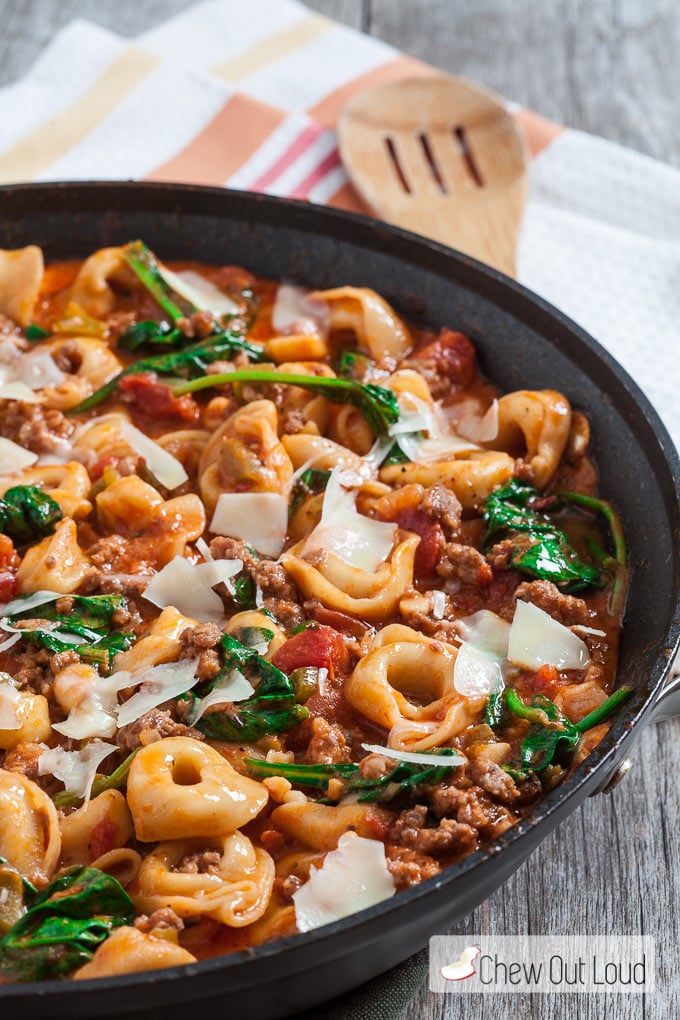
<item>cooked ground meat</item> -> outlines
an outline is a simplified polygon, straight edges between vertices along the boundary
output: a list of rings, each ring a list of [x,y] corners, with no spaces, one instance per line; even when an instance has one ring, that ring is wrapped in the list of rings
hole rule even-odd
[[[179,872],[193,874],[202,874],[219,875],[221,860],[221,854],[215,850],[205,850],[203,851],[195,851],[186,855],[175,865],[174,870]]]
[[[220,643],[221,633],[218,627],[211,623],[203,623],[194,627],[186,628],[180,635],[180,643],[182,647],[182,657],[192,659],[198,656],[197,677],[202,681],[214,679],[220,672],[221,665],[219,655],[215,648]]]
[[[285,569],[280,563],[270,560],[258,559],[244,543],[236,539],[221,536],[212,540],[210,544],[210,554],[217,559],[239,559],[243,562],[243,566],[261,590],[265,599],[269,597],[293,601],[297,600],[297,592]]]
[[[508,570],[516,547],[514,539],[505,539],[500,542],[495,544],[486,554],[486,558],[488,562],[494,570]]]
[[[516,600],[532,603],[566,626],[586,623],[590,614],[586,603],[583,599],[562,593],[553,583],[545,580],[522,582],[517,589],[515,595]]]
[[[417,805],[401,812],[391,829],[388,838],[389,842],[404,846],[431,857],[444,857],[468,853],[474,849],[477,841],[477,829],[471,824],[448,818],[442,818],[438,826],[427,827],[427,806]]]
[[[50,660],[50,671],[55,675],[68,667],[77,663],[80,661],[80,656],[73,649],[53,654]]]
[[[306,622],[305,613],[297,602],[283,598],[265,598],[264,603],[265,608],[273,615],[285,630],[290,630]]]
[[[466,776],[471,779],[474,783],[501,802],[507,804],[513,804],[520,798],[520,792],[515,782],[509,774],[502,769],[500,765],[490,759],[483,756],[479,756],[468,763],[466,767]]]
[[[346,763],[351,761],[351,750],[347,743],[345,735],[340,726],[334,723],[330,723],[320,716],[310,720],[309,727],[311,737],[304,756],[305,762],[312,764],[325,764]]]
[[[89,594],[121,594],[130,599],[140,598],[149,583],[149,575],[110,574],[104,571],[93,568],[87,575],[83,583],[82,590]],[[138,610],[136,606],[133,611],[129,602],[128,607],[132,615],[133,625],[137,618]],[[106,542],[107,538],[101,541]]]
[[[445,547],[436,568],[437,575],[444,578],[456,578],[465,584],[481,587],[489,584],[493,576],[491,567],[481,552],[471,546],[455,542],[448,542]]]
[[[33,647],[29,647],[19,655],[17,666],[11,670],[15,680],[20,687],[30,689],[33,693],[51,696],[52,690],[50,668],[51,654],[46,650]]]
[[[283,413],[281,420],[281,430],[282,434],[296,434],[304,431],[308,422],[299,410],[291,409]]]
[[[430,517],[438,521],[444,529],[448,541],[457,532],[461,519],[462,507],[455,494],[442,485],[435,485],[427,490],[419,508]]]
[[[385,847],[388,868],[394,880],[397,890],[399,890],[413,886],[440,873],[441,865],[431,857],[423,854],[409,847],[388,843]]]
[[[390,761],[388,758],[381,754],[375,753],[369,753],[360,763],[360,772],[363,779],[382,779],[394,769],[394,760]]]
[[[284,902],[293,902],[293,896],[303,884],[303,879],[296,875],[292,874],[283,878],[277,877],[274,882],[274,890]]]
[[[14,749],[6,752],[2,766],[4,770],[11,772],[17,772],[21,773],[34,782],[39,782],[38,761],[45,748],[43,743],[19,743]]]
[[[116,737],[116,741],[121,750],[128,752],[159,739],[167,737],[184,736],[199,740],[204,740],[203,734],[198,730],[175,721],[168,710],[154,708],[132,723],[119,729]]]
[[[63,443],[74,431],[75,425],[60,410],[47,408],[39,404],[27,403],[20,401],[14,401],[6,404],[0,411],[0,434],[4,437],[12,440],[24,448],[37,453],[52,453],[58,450]]]
[[[184,930],[184,921],[169,907],[163,907],[158,909],[148,916],[144,914],[137,916],[134,922],[134,926],[139,930],[145,933],[149,933],[158,929],[171,929],[178,932]]]
[[[514,824],[515,818],[507,808],[497,803],[477,785],[465,789],[461,788],[460,781],[455,779],[442,782],[429,793],[429,801],[434,814],[440,818],[455,818],[459,822],[475,829],[485,838],[493,838]]]
[[[452,612],[449,596],[445,596],[444,609],[443,615],[434,615],[435,604],[431,593],[419,593],[411,596],[407,595],[400,600],[399,609],[400,616],[406,625],[420,631],[429,636],[449,642],[460,637],[454,622],[448,619]]]

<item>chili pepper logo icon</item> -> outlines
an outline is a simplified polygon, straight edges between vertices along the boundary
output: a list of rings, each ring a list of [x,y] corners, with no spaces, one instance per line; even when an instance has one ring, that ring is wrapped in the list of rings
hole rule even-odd
[[[469,978],[477,972],[473,961],[480,955],[482,949],[478,946],[468,946],[463,951],[458,960],[441,968],[440,973],[446,980],[453,981],[457,981]]]

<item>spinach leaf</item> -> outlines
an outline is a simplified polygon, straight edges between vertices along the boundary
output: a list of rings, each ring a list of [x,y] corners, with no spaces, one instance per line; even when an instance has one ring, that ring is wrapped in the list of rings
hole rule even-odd
[[[16,486],[7,490],[0,500],[0,531],[19,545],[23,545],[34,542],[53,533],[56,525],[63,517],[63,513],[58,503],[36,486]]]
[[[552,762],[557,752],[572,752],[578,744],[582,734],[605,719],[633,693],[631,688],[624,686],[619,688],[599,706],[576,724],[570,722],[550,699],[542,695],[534,695],[529,705],[524,702],[515,688],[509,687],[489,699],[486,712],[486,723],[495,729],[503,729],[513,718],[529,720],[530,726],[521,743],[519,762],[507,763],[501,767],[518,781],[524,781],[532,774],[543,772]]]
[[[174,395],[179,396],[214,386],[240,382],[285,384],[300,387],[318,395],[325,396],[332,402],[350,404],[358,408],[376,434],[383,434],[399,419],[399,408],[395,394],[391,390],[370,383],[365,384],[349,379],[281,373],[276,371],[238,369],[232,372],[205,376],[173,387]]]
[[[196,724],[198,729],[210,738],[233,742],[257,740],[264,736],[288,731],[309,715],[308,711],[296,703],[294,687],[289,677],[252,649],[247,647],[228,634],[223,634],[221,639],[222,669],[219,675],[201,690],[200,697],[207,695],[216,684],[227,677],[232,671],[237,670],[249,679],[255,688],[255,694],[248,699],[234,704],[232,709],[206,713]],[[192,692],[188,692],[195,704],[199,698]]]
[[[545,510],[547,506],[559,509],[560,505],[555,497],[542,498],[539,491],[514,479],[490,494],[485,502],[482,515],[487,527],[484,543],[485,549],[500,538],[509,538],[515,545],[510,561],[511,567],[529,576],[554,582],[564,592],[575,592],[591,586],[604,587],[608,576],[595,565],[580,558],[565,533],[554,524]],[[532,506],[540,499],[542,510]]]
[[[36,896],[25,913],[0,940],[0,977],[9,981],[31,981],[66,977],[91,959],[95,950],[115,928],[132,922],[135,914],[133,902],[116,879],[95,868],[75,867],[64,871]]]
[[[322,470],[310,468],[301,474],[294,485],[290,500],[289,509],[289,517],[293,516],[304,502],[311,496],[319,493],[325,490],[331,473],[329,470]]]
[[[413,798],[423,785],[434,786],[449,776],[460,764],[458,753],[451,748],[438,748],[431,751],[433,762],[432,766],[401,761],[385,776],[379,779],[363,778],[357,763],[307,765],[303,764],[270,762],[253,758],[245,758],[244,763],[255,777],[281,776],[296,784],[326,790],[331,779],[340,779],[343,784],[343,793],[358,793],[357,802],[383,802]],[[455,756],[455,762],[445,765],[440,759]],[[389,751],[386,747],[385,754],[389,758]]]
[[[72,604],[69,613],[58,613],[54,605],[41,606],[37,609],[21,611],[3,619],[11,626],[16,627],[26,620],[36,621],[37,626],[22,628],[21,635],[23,640],[54,653],[74,650],[83,660],[106,670],[110,668],[114,656],[130,647],[134,640],[134,635],[112,630],[113,617],[117,610],[125,607],[126,601],[123,596],[113,594],[97,596],[68,596]],[[82,644],[62,639],[61,635],[71,635],[84,638]]]
[[[85,412],[99,405],[116,391],[122,378],[131,374],[153,373],[191,379],[196,376],[216,380],[218,376],[205,376],[207,366],[215,361],[229,359],[235,352],[243,352],[254,362],[266,360],[264,349],[259,345],[247,341],[237,332],[225,329],[185,348],[147,357],[134,362],[70,411],[74,414]]]

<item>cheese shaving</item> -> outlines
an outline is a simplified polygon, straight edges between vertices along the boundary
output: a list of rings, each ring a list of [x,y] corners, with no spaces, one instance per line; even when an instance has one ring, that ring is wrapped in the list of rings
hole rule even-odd
[[[288,523],[288,500],[286,496],[271,492],[262,493],[223,493],[219,496],[210,527],[212,532],[244,541],[262,555],[274,558],[279,556],[285,543]]]
[[[62,747],[45,750],[38,759],[38,772],[40,776],[50,774],[65,784],[65,792],[81,798],[87,803],[90,799],[91,789],[98,767],[103,760],[119,748],[115,745],[106,743],[99,740],[94,740],[81,749],[74,751],[67,751]]]
[[[193,617],[203,622],[218,622],[224,618],[224,607],[221,597],[211,589],[219,583],[227,583],[242,570],[242,560],[213,560],[200,564],[194,564],[181,556],[176,556],[154,576],[144,590],[144,598],[160,608],[172,606],[184,615]]]
[[[304,556],[315,551],[331,551],[350,566],[372,573],[387,559],[393,547],[397,529],[397,524],[378,521],[357,512],[354,494],[343,486],[343,481],[347,481],[346,474],[335,468],[331,473],[324,495],[321,520],[306,539],[303,549]]]
[[[172,490],[188,480],[188,475],[180,461],[128,421],[121,420],[119,428],[121,436],[137,454],[145,460],[148,469],[165,488]]]

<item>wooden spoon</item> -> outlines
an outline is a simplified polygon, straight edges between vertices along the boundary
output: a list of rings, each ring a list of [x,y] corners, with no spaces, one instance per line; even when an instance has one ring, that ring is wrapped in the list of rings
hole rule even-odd
[[[517,239],[526,192],[527,156],[521,136],[498,96],[486,90],[459,79],[441,77],[404,80],[368,89],[355,96],[342,111],[337,126],[341,155],[352,181],[365,202],[381,218],[454,247],[514,276]]]

